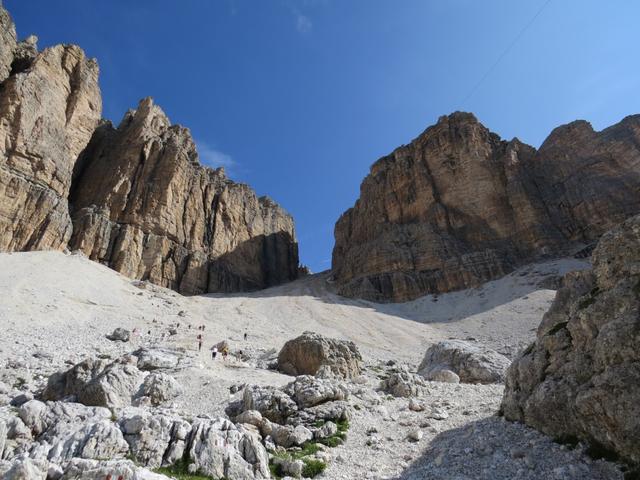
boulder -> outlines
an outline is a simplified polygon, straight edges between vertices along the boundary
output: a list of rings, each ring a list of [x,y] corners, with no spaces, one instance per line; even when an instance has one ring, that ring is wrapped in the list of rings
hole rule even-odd
[[[171,465],[182,458],[186,449],[188,436],[192,426],[182,419],[160,414],[153,414],[146,410],[130,408],[121,416],[118,422],[124,434],[124,438],[129,445],[131,454],[139,464],[155,468],[164,465]]]
[[[285,343],[278,356],[278,369],[284,373],[291,375],[316,375],[322,367],[328,368],[336,376],[347,379],[356,377],[360,374],[362,358],[356,346],[353,342],[328,338],[314,332],[304,332],[302,335]]]
[[[450,370],[458,376],[460,382],[469,383],[480,383],[484,384],[504,382],[505,372],[511,362],[508,358],[484,346],[459,340],[447,340],[435,344],[429,347],[418,369],[419,374],[428,379],[438,375],[441,370]]]
[[[138,395],[140,387],[144,379],[144,374],[135,365],[126,363],[114,362],[106,367],[101,373],[86,384],[83,389],[76,393],[78,401],[86,405],[93,406],[102,406],[112,408],[130,406],[133,399]]]
[[[74,396],[84,389],[87,383],[99,375],[110,363],[106,360],[89,358],[75,365],[69,370],[52,374],[48,379],[47,385],[44,390],[41,396],[43,400],[60,400],[69,396]]]
[[[306,408],[330,401],[341,400],[348,399],[349,393],[345,385],[339,382],[323,379],[319,379],[309,375],[298,376],[298,377],[284,388],[284,392],[288,394],[297,404],[300,409]]]
[[[47,473],[48,469],[47,462],[42,460],[34,460],[30,458],[18,458],[6,463],[0,462],[0,477],[4,480],[47,480]]]
[[[183,390],[182,386],[170,375],[163,373],[150,373],[143,381],[141,395],[148,397],[152,405],[157,405],[173,399],[182,394]]]
[[[313,439],[313,433],[305,427],[301,425],[294,426],[273,424],[272,429],[270,434],[276,445],[286,448],[290,448],[296,446],[301,446],[305,443]]]
[[[273,422],[280,423],[284,423],[288,417],[298,410],[298,404],[285,392],[272,387],[265,387],[253,385],[245,388],[243,394],[243,402],[242,411],[253,410],[257,411],[265,418]]]
[[[20,407],[19,414],[24,423],[32,432],[36,438],[42,455],[49,460],[56,463],[60,463],[70,460],[75,457],[95,459],[124,457],[128,451],[128,446],[123,437],[120,429],[111,422],[111,413],[107,408],[89,407],[77,403],[55,402],[43,403],[33,399]]]
[[[636,465],[640,465],[640,334],[640,216],[635,216],[604,235],[593,252],[591,271],[572,272],[565,276],[552,305],[539,326],[535,342],[522,352],[509,368],[501,410],[507,419],[522,422],[560,440],[578,439],[591,444],[599,452],[608,452]]]
[[[381,389],[385,392],[397,397],[410,397],[422,395],[427,392],[425,379],[420,376],[406,371],[392,372],[388,377],[381,382]]]
[[[114,341],[128,342],[130,339],[131,334],[129,330],[122,328],[117,328],[109,335],[107,335],[107,339]]]
[[[142,348],[132,353],[137,359],[137,368],[143,371],[152,371],[162,369],[173,369],[186,365],[186,355],[182,352],[178,350],[166,348]]]
[[[210,420],[200,420],[194,423],[190,438],[190,443],[186,454],[194,466],[195,472],[215,478],[230,478],[242,480],[263,479],[270,478],[268,454],[258,437],[235,425],[228,420],[221,418]]]

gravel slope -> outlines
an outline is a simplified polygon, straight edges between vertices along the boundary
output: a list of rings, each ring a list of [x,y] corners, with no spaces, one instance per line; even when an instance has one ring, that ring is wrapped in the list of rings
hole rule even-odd
[[[421,413],[408,409],[408,400],[392,398],[376,390],[390,359],[415,369],[428,345],[441,339],[458,338],[481,342],[509,356],[534,338],[534,331],[554,296],[554,291],[539,285],[551,285],[556,276],[588,264],[580,260],[561,260],[530,266],[477,289],[425,297],[403,304],[380,304],[337,297],[325,273],[264,291],[248,294],[183,297],[172,291],[130,280],[83,257],[55,252],[0,254],[0,379],[13,393],[38,390],[51,372],[89,356],[117,357],[142,344],[165,344],[188,348],[196,359],[193,367],[179,373],[176,377],[186,390],[173,407],[196,414],[221,415],[227,402],[240,394],[230,394],[230,386],[245,384],[283,385],[292,379],[263,367],[284,342],[306,330],[355,341],[363,352],[366,368],[361,384],[352,386],[355,413],[346,444],[330,451],[333,461],[321,478],[456,479],[574,479],[619,479],[623,476],[614,464],[589,459],[580,448],[571,450],[522,425],[510,424],[495,416],[502,396],[502,385],[462,385],[430,383],[427,393],[418,399],[426,408]],[[242,350],[249,360],[210,358],[208,348],[226,338],[234,352]],[[110,342],[104,336],[118,326],[141,332],[130,343]],[[196,325],[205,325],[203,350],[197,352]],[[422,438],[415,442],[406,438],[420,430]],[[178,335],[168,336],[169,327],[178,324]],[[442,419],[431,418],[434,410],[443,413]]]

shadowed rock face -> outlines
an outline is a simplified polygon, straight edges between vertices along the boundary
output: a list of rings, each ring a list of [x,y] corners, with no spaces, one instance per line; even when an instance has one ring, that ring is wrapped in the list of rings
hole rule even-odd
[[[236,291],[259,289],[296,278],[298,261],[293,220],[284,210],[266,197],[258,198],[250,187],[227,180],[222,169],[212,170],[199,164],[194,143],[188,130],[171,124],[162,110],[149,99],[143,99],[135,111],[129,111],[117,129],[106,123],[97,129],[85,152],[77,164],[71,202],[73,209],[74,234],[70,246],[132,278],[139,278],[189,294],[213,291]]]
[[[566,440],[584,440],[599,448],[615,452],[627,461],[640,465],[640,318],[640,216],[635,216],[604,235],[593,253],[593,270],[569,273],[538,329],[536,341],[515,360],[508,370],[502,409],[507,419],[523,422],[549,435]]]
[[[100,123],[101,99],[98,83],[98,65],[75,46],[57,46],[38,53],[34,36],[17,43],[15,28],[7,12],[0,6],[0,221],[0,251],[17,251],[41,249],[80,249],[93,260],[99,261],[132,278],[142,279],[186,293],[241,291],[259,289],[294,279],[297,275],[298,254],[292,217],[267,197],[258,198],[250,187],[230,181],[221,169],[213,170],[200,165],[194,144],[188,129],[171,124],[163,112],[149,99],[142,100],[138,108],[126,114],[118,129],[107,122]]]
[[[355,206],[344,213],[336,224],[332,267],[342,295],[381,301],[406,301],[428,293],[443,292],[475,286],[508,273],[518,266],[542,256],[565,253],[578,245],[591,242],[614,225],[640,210],[640,116],[628,117],[619,124],[597,133],[584,121],[557,128],[538,151],[516,140],[504,141],[480,124],[472,114],[458,112],[441,119],[412,142],[376,162],[361,186],[361,195]]]

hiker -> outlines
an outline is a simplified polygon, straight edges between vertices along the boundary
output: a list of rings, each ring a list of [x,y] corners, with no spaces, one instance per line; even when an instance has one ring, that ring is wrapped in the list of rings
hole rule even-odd
[[[202,348],[202,343],[203,343],[201,339],[198,342],[198,351],[200,352]]]
[[[229,350],[227,346],[224,346],[222,350],[223,361],[226,361],[226,359],[229,353]]]
[[[248,335],[248,334],[246,331],[244,334],[244,341],[247,341]]]
[[[216,356],[217,356],[218,350],[216,346],[213,346],[211,350],[212,350],[212,360],[215,360]]]

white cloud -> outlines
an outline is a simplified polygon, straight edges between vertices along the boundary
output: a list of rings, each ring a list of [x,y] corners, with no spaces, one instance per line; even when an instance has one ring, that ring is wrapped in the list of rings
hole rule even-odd
[[[201,163],[212,168],[224,167],[227,174],[238,165],[233,158],[229,155],[216,149],[206,142],[196,140],[197,149]]]
[[[298,11],[294,12],[296,19],[296,27],[297,31],[303,34],[311,32],[313,25],[309,17],[303,14]]]

